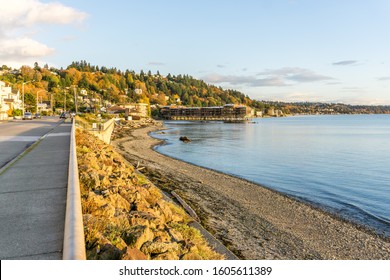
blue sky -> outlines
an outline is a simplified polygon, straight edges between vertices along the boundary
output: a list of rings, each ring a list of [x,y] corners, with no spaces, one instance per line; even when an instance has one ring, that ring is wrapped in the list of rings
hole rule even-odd
[[[159,1],[155,0],[143,1],[57,0],[0,0],[2,8],[0,12],[0,63],[16,67],[24,64],[31,65],[36,61],[58,67],[65,67],[75,60],[86,60],[94,65],[114,67],[139,71],[158,71],[162,74],[188,74],[224,88],[235,88],[255,99],[290,101],[307,101],[340,102],[352,104],[390,104],[390,40],[388,34],[390,23],[390,0],[363,1],[359,0],[238,0]]]

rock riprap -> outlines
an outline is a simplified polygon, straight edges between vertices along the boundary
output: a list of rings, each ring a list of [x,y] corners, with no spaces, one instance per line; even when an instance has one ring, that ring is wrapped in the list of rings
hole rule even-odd
[[[192,220],[183,209],[172,203],[165,201],[161,192],[144,176],[135,172],[134,168],[123,159],[111,146],[106,144],[84,130],[78,129],[76,135],[80,183],[81,187],[83,215],[87,257],[89,259],[163,260],[216,259],[224,259],[221,255],[213,251],[198,231],[187,224]]]

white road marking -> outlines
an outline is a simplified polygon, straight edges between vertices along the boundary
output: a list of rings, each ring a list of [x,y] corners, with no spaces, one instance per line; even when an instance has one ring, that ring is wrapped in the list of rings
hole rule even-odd
[[[0,142],[32,142],[36,141],[41,137],[39,136],[0,136]]]
[[[57,133],[51,133],[46,136],[46,137],[50,137],[65,136],[70,136],[70,132],[61,132]]]

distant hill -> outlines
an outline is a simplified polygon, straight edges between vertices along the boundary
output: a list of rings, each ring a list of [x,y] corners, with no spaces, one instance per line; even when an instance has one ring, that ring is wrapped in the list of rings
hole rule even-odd
[[[246,95],[236,90],[226,89],[205,83],[188,75],[171,75],[163,76],[158,72],[152,75],[151,71],[136,73],[130,70],[122,71],[115,68],[99,67],[83,61],[73,62],[65,69],[50,68],[46,65],[42,67],[35,63],[34,67],[24,66],[18,70],[13,70],[4,65],[0,70],[0,80],[11,83],[13,87],[21,90],[21,82],[34,81],[24,85],[28,103],[34,104],[36,91],[42,90],[39,98],[46,101],[53,97],[54,107],[62,107],[66,102],[66,107],[71,109],[73,105],[73,90],[68,89],[74,85],[78,93],[82,92],[92,100],[97,99],[101,100],[100,104],[102,107],[106,101],[112,104],[122,104],[132,102],[139,102],[151,104],[168,105],[174,104],[178,105],[202,107],[209,106],[218,106],[226,104],[243,104],[254,108],[266,114],[274,109],[279,110],[284,114],[299,114],[374,113],[390,113],[390,106],[354,106],[342,104],[310,103],[293,103],[262,101],[253,100]]]

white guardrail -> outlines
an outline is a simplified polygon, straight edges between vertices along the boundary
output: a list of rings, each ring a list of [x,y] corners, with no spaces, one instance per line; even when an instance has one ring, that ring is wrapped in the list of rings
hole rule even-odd
[[[68,176],[68,184],[67,195],[66,212],[64,236],[63,249],[63,260],[86,260],[86,255],[84,234],[83,223],[79,179],[77,159],[75,133],[75,120],[73,117],[72,123],[70,147],[69,167]]]

